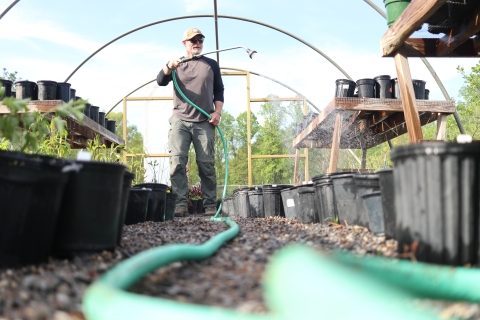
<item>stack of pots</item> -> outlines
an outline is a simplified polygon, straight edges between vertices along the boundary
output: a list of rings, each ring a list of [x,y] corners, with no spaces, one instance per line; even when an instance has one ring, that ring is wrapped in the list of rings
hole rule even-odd
[[[391,151],[391,158],[395,165],[394,174],[395,188],[396,235],[399,251],[403,252],[406,247],[415,252],[416,258],[420,261],[459,266],[478,263],[480,233],[479,222],[480,202],[478,201],[480,192],[480,143],[465,144],[438,142],[424,142],[424,143],[398,147]]]
[[[165,221],[166,198],[168,186],[164,184],[158,183],[144,183],[135,185],[135,187],[142,188],[147,188],[152,190],[149,196],[148,207],[146,221],[162,222]]]
[[[429,96],[429,90],[425,88],[427,82],[423,80],[419,80],[415,79],[416,80],[412,80],[414,90],[415,98],[421,100],[428,100],[427,91]],[[401,99],[401,96],[399,88],[398,80],[399,79],[395,78],[391,80],[393,93],[392,97],[397,99]]]

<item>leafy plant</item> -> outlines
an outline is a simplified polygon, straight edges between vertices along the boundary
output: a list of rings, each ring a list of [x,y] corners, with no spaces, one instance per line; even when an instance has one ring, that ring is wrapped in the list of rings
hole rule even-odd
[[[339,220],[337,216],[333,217],[328,217],[324,220],[327,221],[331,220],[334,224],[339,224]]]
[[[188,195],[189,199],[193,200],[197,200],[202,199],[202,195],[201,186],[197,185],[190,185],[188,189]]]
[[[122,162],[122,156],[121,152],[125,150],[125,148],[123,144],[118,145],[114,146],[113,144],[109,147],[101,143],[99,135],[96,135],[93,141],[88,142],[87,151],[89,151],[92,157],[92,160],[106,162]]]

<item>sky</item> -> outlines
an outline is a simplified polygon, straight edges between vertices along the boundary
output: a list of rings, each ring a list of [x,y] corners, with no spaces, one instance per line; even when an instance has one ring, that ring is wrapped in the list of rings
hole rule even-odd
[[[132,90],[154,79],[167,61],[185,55],[181,41],[184,31],[191,27],[199,28],[205,36],[204,53],[215,50],[214,0],[138,0],[134,2],[122,0],[21,0],[0,21],[0,68],[18,72],[19,77],[33,81],[48,80],[63,82],[84,59],[108,42],[133,29],[159,21],[180,17],[185,18],[159,23],[123,37],[98,53],[81,67],[68,81],[77,91],[77,96],[87,99],[102,110],[108,110]],[[387,29],[386,20],[362,0],[327,1],[320,0],[275,1],[271,0],[217,0],[217,15],[249,19],[281,29],[310,44],[331,58],[355,80],[386,74],[396,77],[393,58],[381,58],[380,40]],[[233,50],[220,53],[220,67],[252,71],[273,78],[302,94],[321,110],[333,99],[336,79],[346,77],[320,54],[298,40],[266,26],[231,18],[218,17],[219,49],[243,46],[259,52],[250,60],[244,50]],[[157,102],[128,102],[128,122],[137,125],[146,136],[147,149],[152,153],[161,153],[165,151],[166,132],[172,105],[171,101]],[[430,58],[430,62],[443,82],[450,96],[457,99],[463,80],[455,68],[461,66],[468,70],[477,63],[478,59]],[[246,110],[246,78],[242,76],[224,76],[225,92],[225,109],[235,116]],[[251,75],[251,97],[258,98],[273,94],[283,97],[295,97],[295,93],[274,82],[258,76]],[[412,78],[425,80],[432,100],[444,100],[443,95],[425,66],[419,58],[409,58]],[[172,96],[172,86],[159,88],[153,81],[132,96]],[[13,0],[0,0],[1,13]],[[384,9],[383,0],[372,0],[375,4]],[[253,103],[252,110],[258,110],[260,103]],[[213,17],[186,17],[193,15],[209,15]],[[114,110],[121,111],[121,104]]]

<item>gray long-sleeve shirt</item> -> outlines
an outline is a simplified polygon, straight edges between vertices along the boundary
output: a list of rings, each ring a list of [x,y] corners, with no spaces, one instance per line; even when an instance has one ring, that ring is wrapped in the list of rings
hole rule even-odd
[[[224,88],[219,66],[215,60],[203,56],[198,59],[192,60],[181,64],[177,69],[176,76],[178,84],[183,93],[195,104],[209,114],[214,111],[214,101],[224,101]],[[185,121],[196,122],[200,122],[204,121],[208,118],[195,108],[187,103],[174,88],[174,99],[173,116]],[[172,79],[172,74],[165,75],[162,68],[157,77],[157,82],[159,86],[166,86]]]

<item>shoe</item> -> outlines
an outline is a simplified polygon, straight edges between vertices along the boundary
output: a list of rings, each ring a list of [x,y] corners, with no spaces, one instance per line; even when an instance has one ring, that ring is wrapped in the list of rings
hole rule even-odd
[[[175,209],[174,217],[183,217],[188,215],[188,211],[187,207],[183,206],[177,206]]]
[[[212,206],[208,207],[206,207],[205,210],[205,215],[208,216],[213,216],[215,215],[217,211],[216,207]]]

